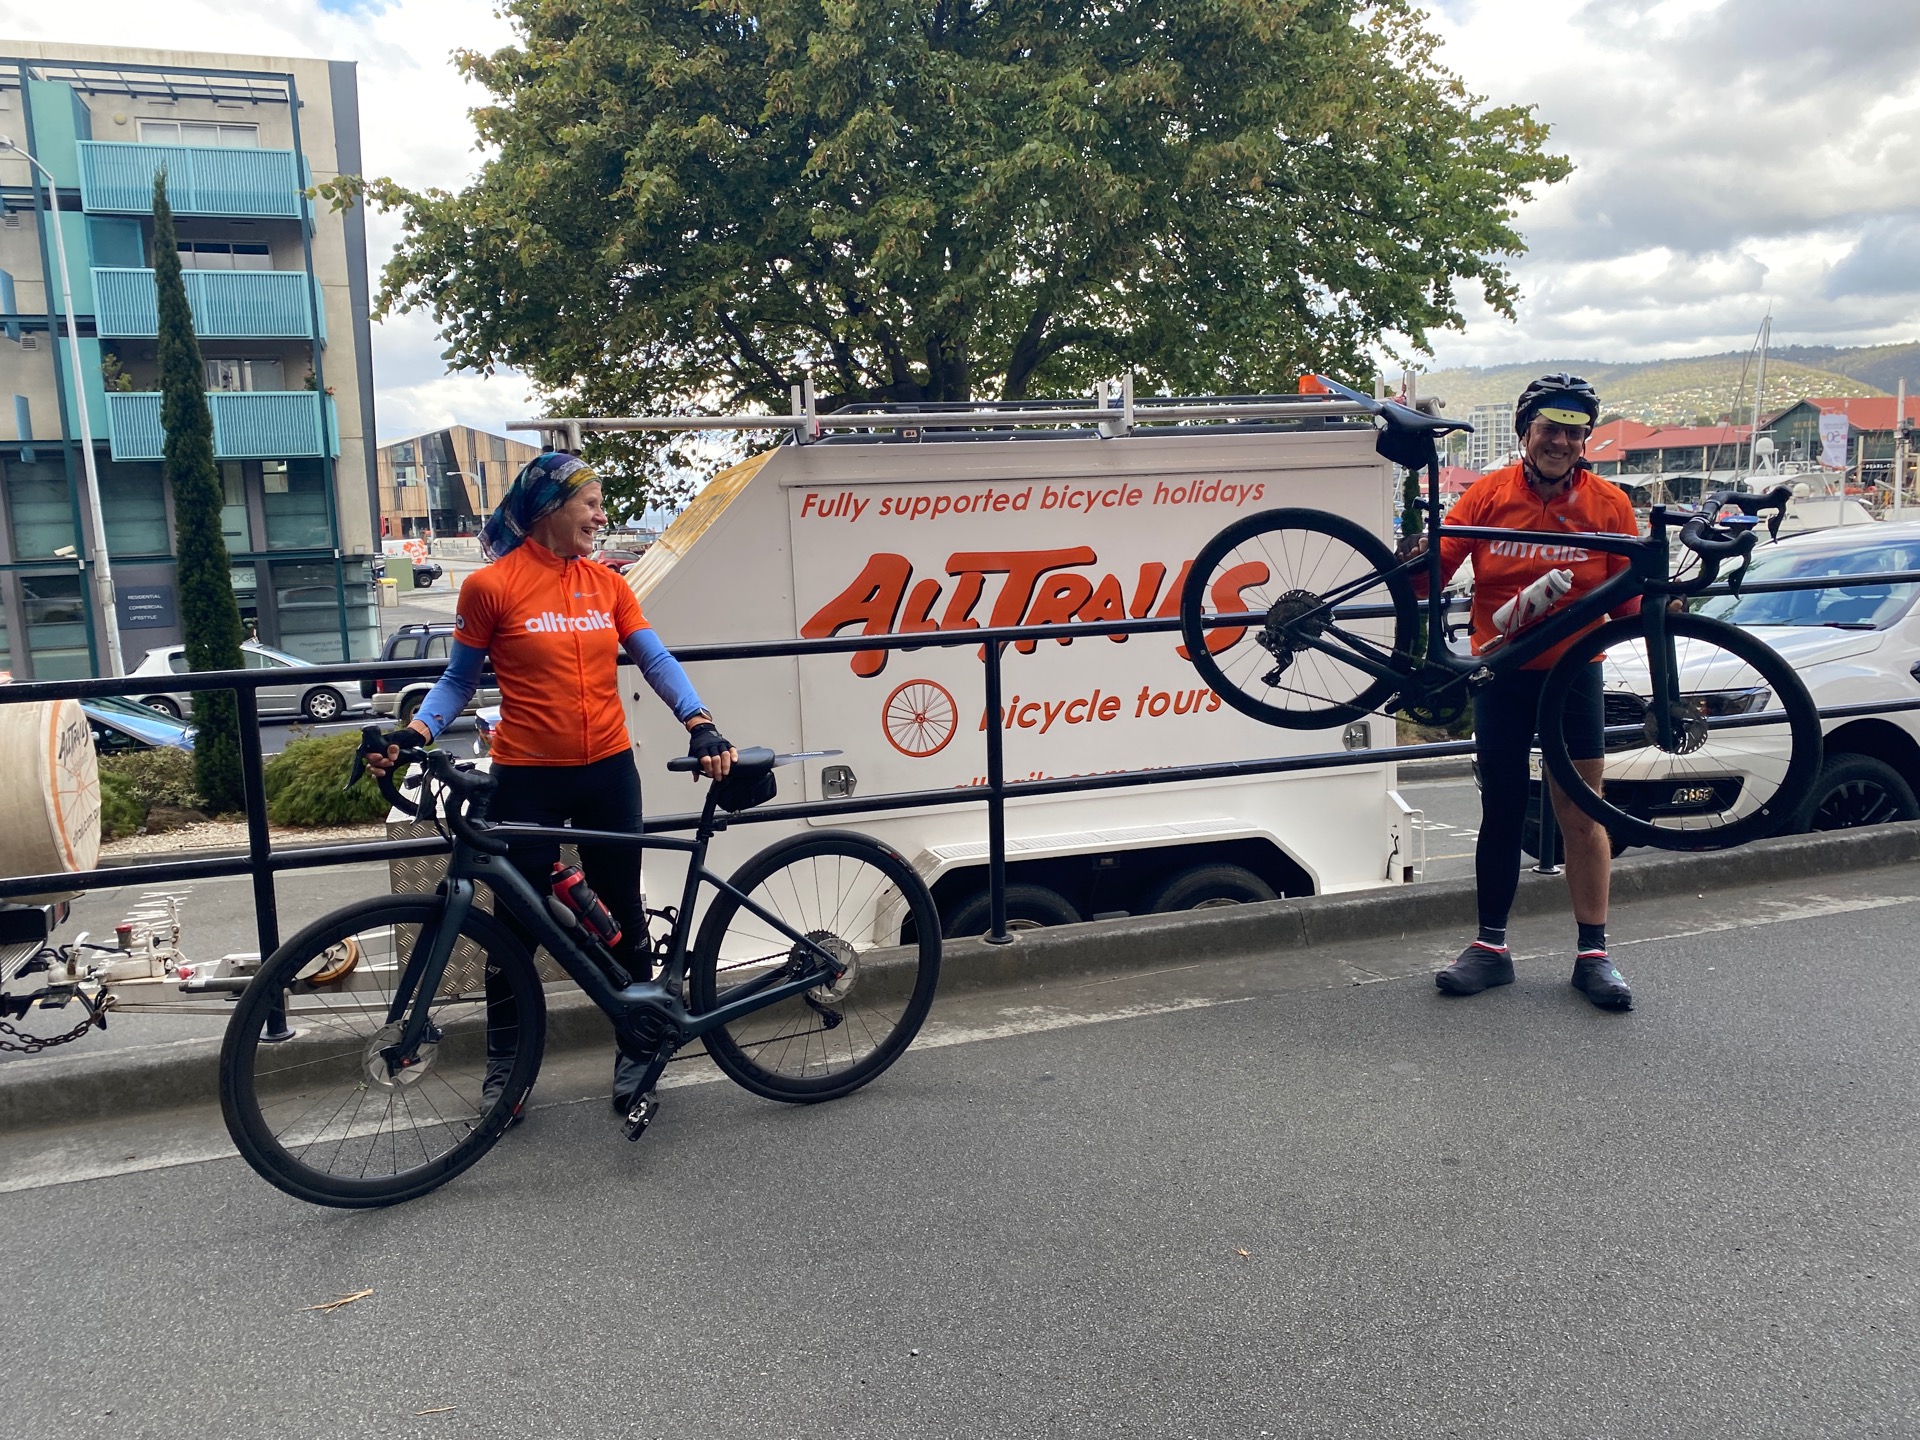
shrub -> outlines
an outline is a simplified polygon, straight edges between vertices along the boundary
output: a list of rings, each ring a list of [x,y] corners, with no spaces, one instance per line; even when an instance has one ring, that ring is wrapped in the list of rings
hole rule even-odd
[[[348,789],[346,783],[360,738],[357,734],[339,734],[292,741],[279,755],[270,758],[265,765],[264,778],[269,820],[282,826],[317,826],[374,823],[384,818],[389,806],[370,778]]]
[[[139,802],[143,812],[157,806],[181,809],[203,810],[207,807],[196,789],[194,762],[191,752],[172,748],[156,748],[100,758],[99,767],[104,787],[107,775],[116,776],[130,796]]]
[[[138,833],[146,821],[147,807],[138,797],[133,780],[122,772],[108,769],[103,761],[100,774],[101,800],[101,837],[103,841],[120,839]]]

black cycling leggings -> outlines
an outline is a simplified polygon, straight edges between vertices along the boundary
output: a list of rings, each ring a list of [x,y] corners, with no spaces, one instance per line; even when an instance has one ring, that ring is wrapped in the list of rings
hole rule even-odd
[[[496,762],[490,770],[497,784],[488,814],[490,820],[550,826],[572,825],[582,828],[639,834],[642,821],[640,780],[631,750],[579,766],[522,766]],[[626,964],[645,928],[641,897],[641,851],[635,846],[579,845],[579,853],[587,884],[607,906],[623,930],[614,955]],[[552,868],[559,858],[559,844],[514,846],[508,858],[541,897],[550,892]],[[510,916],[502,916],[531,949],[538,942]]]
[[[1541,693],[1547,670],[1518,670],[1501,675],[1474,695],[1475,734],[1483,816],[1476,848],[1476,874],[1479,923],[1484,926],[1504,928],[1518,887],[1523,825],[1530,799],[1529,756],[1538,730]],[[1590,664],[1569,691],[1564,721],[1569,751],[1574,759],[1593,759],[1604,755],[1601,664]]]

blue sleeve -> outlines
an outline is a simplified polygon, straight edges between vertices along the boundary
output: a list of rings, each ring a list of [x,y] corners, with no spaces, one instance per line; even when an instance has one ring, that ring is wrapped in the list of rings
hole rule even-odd
[[[651,628],[643,628],[624,637],[623,646],[653,690],[671,709],[676,719],[682,721],[705,708],[682,667]]]
[[[444,672],[417,708],[414,718],[424,723],[435,738],[464,710],[478,688],[487,651],[456,640],[452,646],[451,658]]]

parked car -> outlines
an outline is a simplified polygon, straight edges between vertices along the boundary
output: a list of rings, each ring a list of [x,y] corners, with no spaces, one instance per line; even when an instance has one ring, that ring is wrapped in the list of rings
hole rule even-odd
[[[387,661],[450,658],[454,626],[450,623],[405,624],[387,638],[380,659]],[[434,683],[433,677],[402,680],[362,680],[360,689],[378,715],[392,718],[399,724],[407,724]],[[473,713],[482,707],[499,705],[499,691],[491,686],[481,686],[463,713]]]
[[[78,703],[88,718],[97,753],[107,755],[159,748],[193,749],[195,730],[193,726],[150,706],[117,696],[82,698]]]
[[[309,720],[323,723],[340,718],[350,708],[340,689],[334,684],[305,684],[291,672],[284,683],[264,685],[256,692],[261,713],[299,713]],[[295,671],[313,666],[313,661],[249,640],[241,645],[243,664],[247,670]],[[131,674],[135,677],[155,677],[189,673],[184,645],[178,644],[151,649]],[[156,690],[138,696],[140,703],[176,719],[191,710],[191,693]],[[334,592],[326,591],[330,603]]]
[[[601,549],[593,552],[589,558],[619,573],[623,573],[642,557],[634,551],[615,549]]]
[[[1836,583],[1824,588],[1709,597],[1692,602],[1694,609],[1748,629],[1791,662],[1818,708],[1912,700],[1920,669],[1920,583],[1848,585],[1844,577],[1920,570],[1920,521],[1851,525],[1791,535],[1759,549],[1746,579],[1751,582],[1832,576]],[[1920,711],[1890,711],[1884,715],[1822,720],[1824,760],[1810,796],[1787,828],[1791,832],[1820,831],[1920,818]],[[1746,762],[1780,764],[1785,755],[1762,731],[1741,731],[1742,741],[1702,751],[1725,768],[1702,767],[1700,755],[1689,757],[1688,784],[1724,795],[1745,787]],[[1644,685],[1645,657],[1637,642],[1610,650],[1605,665],[1608,722],[1630,723]],[[1643,787],[1662,768],[1651,752],[1629,741],[1610,741],[1606,774],[1611,788]],[[1537,827],[1530,812],[1524,839],[1529,854],[1537,853]],[[1539,758],[1536,751],[1534,791],[1537,801]]]
[[[427,588],[444,575],[444,568],[435,561],[412,561],[413,581],[415,588]],[[371,570],[375,579],[385,578],[387,556],[377,554],[372,557]]]

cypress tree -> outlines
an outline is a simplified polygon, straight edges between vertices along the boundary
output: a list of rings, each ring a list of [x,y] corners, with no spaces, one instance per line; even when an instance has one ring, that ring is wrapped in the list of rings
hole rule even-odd
[[[206,396],[204,367],[181,272],[174,224],[162,171],[154,184],[154,256],[158,311],[157,355],[163,399],[164,473],[174,498],[177,539],[177,586],[188,668],[193,671],[242,669],[242,625],[230,578],[230,560],[221,529],[223,489],[214,456],[212,420]],[[194,755],[197,790],[213,812],[244,808],[236,694],[228,689],[195,692],[192,717],[197,728]]]

